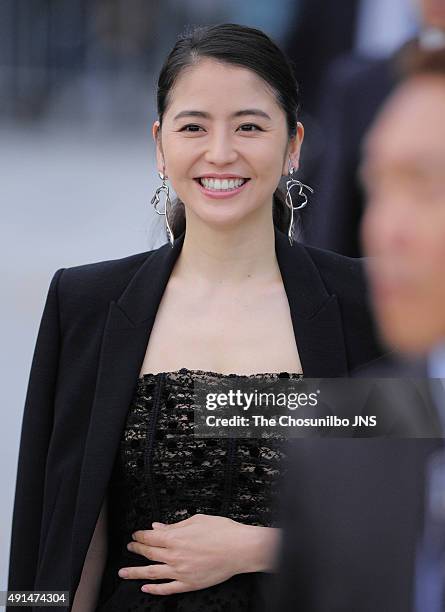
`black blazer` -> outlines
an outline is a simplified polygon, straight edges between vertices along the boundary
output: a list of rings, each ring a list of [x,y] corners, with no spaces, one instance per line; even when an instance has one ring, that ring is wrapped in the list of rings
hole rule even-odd
[[[158,307],[184,239],[184,233],[175,240],[173,249],[168,243],[157,249],[119,259],[59,269],[52,278],[39,330],[31,368],[23,418],[13,518],[8,590],[69,590],[71,602],[79,583],[84,562],[110,477],[129,405],[133,395]],[[275,229],[276,253],[287,296],[304,374],[308,377],[329,377],[346,376],[350,370],[379,356],[382,351],[376,339],[368,308],[361,261],[297,244],[290,246],[286,235]]]
[[[288,490],[283,496],[284,519],[283,546],[276,585],[270,598],[268,612],[292,612],[299,610],[310,612],[413,612],[416,548],[423,524],[426,461],[441,445],[438,439],[396,439],[386,438],[350,439],[340,438],[314,439],[299,440],[290,456],[293,468],[288,475]]]

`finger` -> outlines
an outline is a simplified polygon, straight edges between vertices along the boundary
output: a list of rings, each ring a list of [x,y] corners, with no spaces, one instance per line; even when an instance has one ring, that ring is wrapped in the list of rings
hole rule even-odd
[[[171,555],[170,551],[168,549],[160,547],[150,546],[137,542],[131,542],[127,545],[127,549],[134,553],[139,554],[151,560],[158,561],[165,563],[169,563]]]
[[[193,516],[178,522],[170,524],[165,525],[166,530],[167,529],[174,529],[176,528],[185,526],[191,523],[195,522],[196,518],[199,515],[193,515]]]
[[[166,532],[162,529],[157,530],[147,530],[135,532],[132,536],[135,536],[134,541],[151,546],[163,547],[165,548],[167,547],[166,536]]]
[[[121,578],[130,579],[175,579],[176,574],[173,568],[167,564],[161,564],[163,563],[137,567],[131,567],[121,568],[118,573]]]
[[[190,591],[195,589],[184,583],[176,580],[168,583],[154,584],[149,584],[141,586],[141,590],[148,593],[160,595],[166,595]]]

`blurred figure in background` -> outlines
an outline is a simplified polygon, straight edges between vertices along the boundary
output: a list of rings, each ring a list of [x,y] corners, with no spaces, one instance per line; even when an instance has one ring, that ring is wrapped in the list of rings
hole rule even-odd
[[[267,0],[246,0],[241,4],[233,0],[165,0],[161,3],[153,0],[24,0],[3,0],[0,5],[0,117],[13,118],[20,122],[39,120],[47,117],[68,115],[76,119],[89,119],[93,113],[98,120],[111,122],[123,114],[127,121],[143,120],[146,116],[151,74],[155,75],[169,46],[186,24],[208,24],[226,22],[235,22],[265,29],[269,34],[281,40],[289,24],[289,16],[296,12],[301,0],[281,0],[273,5]]]
[[[363,227],[363,242],[365,251],[374,257],[367,263],[376,315],[382,332],[388,343],[402,353],[417,357],[417,374],[439,379],[431,387],[432,396],[443,422],[445,433],[445,277],[444,273],[445,249],[445,49],[429,55],[421,56],[413,78],[399,88],[366,142],[364,163],[362,175],[367,198]],[[424,530],[418,548],[416,562],[416,612],[445,612],[445,447],[442,439],[441,449],[428,459],[426,470],[426,496]],[[427,0],[427,4],[436,18],[445,17],[445,4]]]
[[[298,609],[313,612],[377,612],[445,612],[445,449],[443,435],[437,438],[353,440],[318,439],[302,440],[293,445],[292,468],[287,479],[283,503],[284,531],[276,610],[283,612]],[[389,375],[401,377],[427,377],[428,401],[434,408],[445,433],[445,219],[445,50],[420,52],[413,58],[406,79],[389,99],[367,138],[361,175],[367,197],[363,229],[363,245],[369,258],[368,269],[375,310],[381,332],[387,344],[406,358]],[[393,397],[390,405],[398,405],[400,397]]]
[[[386,341],[402,353],[426,355],[435,344],[445,343],[445,113],[445,50],[419,57],[420,67],[415,66],[416,74],[399,87],[365,141],[364,160],[360,173],[365,190],[367,203],[363,223],[363,243],[366,254],[373,257],[367,261],[376,315]]]
[[[320,97],[325,99],[326,89],[323,85],[326,73],[339,56],[359,55],[374,58],[386,58],[417,31],[417,16],[412,0],[344,0],[340,3],[335,0],[300,0],[299,10],[290,18],[291,24],[288,30],[286,41],[286,52],[293,61],[301,88],[302,106],[302,115],[308,128],[308,136],[302,160],[301,174],[304,181],[316,189],[311,209],[317,206],[319,189],[318,180],[323,152],[330,142],[331,126],[326,129],[319,116],[324,112],[320,104]],[[304,225],[312,219],[310,208],[302,212]],[[326,100],[331,103],[330,91]]]
[[[302,91],[302,98],[305,111],[311,114],[316,114],[320,95],[320,88],[325,72],[338,56],[353,53],[375,57],[388,56],[412,34],[415,27],[415,12],[410,0],[393,0],[389,3],[385,0],[342,0],[341,5],[335,0],[300,0],[298,10],[289,17],[295,21],[288,29],[285,46],[287,54],[294,61]]]
[[[409,56],[421,49],[429,50],[445,45],[445,0],[416,0],[419,4],[421,27],[419,35],[409,41],[388,57],[379,58],[355,54],[340,58],[331,65],[322,88],[320,99],[320,117],[323,133],[327,135],[320,163],[316,172],[313,185],[316,189],[316,198],[305,216],[305,242],[312,245],[333,250],[349,256],[359,257],[362,253],[359,237],[359,227],[364,205],[364,195],[358,179],[358,168],[360,161],[360,146],[364,136],[382,104],[402,75],[404,62],[409,61]],[[381,26],[384,31],[387,26],[382,21]]]
[[[285,43],[285,49],[287,54],[294,63],[301,90],[302,102],[305,111],[312,115],[316,110],[320,84],[325,70],[335,57],[350,52],[353,48],[355,28],[359,6],[359,0],[342,0],[340,11],[336,0],[301,0],[299,9],[294,17],[294,21],[288,31]]]

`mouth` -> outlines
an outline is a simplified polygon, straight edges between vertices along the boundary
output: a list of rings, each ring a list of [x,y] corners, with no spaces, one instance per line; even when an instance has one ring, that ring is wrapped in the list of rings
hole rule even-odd
[[[219,179],[212,177],[197,177],[195,180],[201,184],[204,188],[216,191],[226,191],[238,188],[251,179],[238,177]]]
[[[218,179],[211,177],[199,177],[194,179],[203,193],[210,197],[219,198],[230,197],[239,193],[242,191],[250,180],[250,178],[230,178]]]

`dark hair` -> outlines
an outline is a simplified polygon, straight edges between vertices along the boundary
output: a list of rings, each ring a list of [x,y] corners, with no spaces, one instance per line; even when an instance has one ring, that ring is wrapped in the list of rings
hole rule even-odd
[[[157,108],[159,120],[162,126],[163,116],[170,102],[169,95],[183,69],[198,63],[201,58],[209,58],[250,69],[270,85],[276,96],[277,101],[286,114],[289,139],[296,134],[296,126],[300,104],[299,99],[299,90],[292,63],[272,40],[264,33],[258,29],[231,23],[217,25],[188,27],[177,39],[176,43],[163,65],[158,79],[157,96]],[[290,211],[285,202],[285,194],[277,187],[273,197],[273,221],[278,228],[286,232],[290,216]],[[173,203],[170,224],[175,237],[185,231],[185,219],[184,204],[177,198]]]

